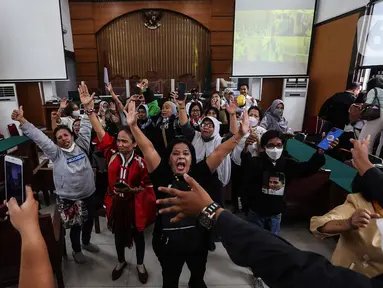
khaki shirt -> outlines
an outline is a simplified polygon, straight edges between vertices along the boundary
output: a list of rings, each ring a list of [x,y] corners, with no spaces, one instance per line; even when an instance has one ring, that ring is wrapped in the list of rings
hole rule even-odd
[[[376,219],[373,219],[367,228],[350,231],[341,234],[331,260],[334,265],[344,267],[363,274],[371,278],[383,273],[383,251],[381,245],[381,236],[376,223]],[[371,212],[376,211],[371,203],[366,201],[360,193],[348,195],[346,202],[342,205],[335,208],[328,213],[322,216],[316,216],[311,218],[310,231],[316,236],[323,239],[327,237],[335,236],[337,234],[328,234],[319,232],[318,229],[330,221],[335,220],[344,220],[350,218],[357,209],[367,209]]]

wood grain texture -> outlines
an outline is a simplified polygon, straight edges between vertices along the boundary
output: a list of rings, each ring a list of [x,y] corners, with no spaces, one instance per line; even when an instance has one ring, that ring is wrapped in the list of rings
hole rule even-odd
[[[99,79],[100,78],[96,77],[83,76],[81,77],[77,77],[77,85],[80,85],[81,83],[81,81],[85,81],[85,82],[89,89],[94,90],[94,89],[99,87],[100,86]]]
[[[114,19],[131,12],[142,9],[162,9],[169,10],[183,14],[197,21],[210,30],[211,22],[211,15],[210,2],[208,1],[200,2],[202,1],[180,1],[176,2],[172,1],[137,1],[133,2],[120,2],[98,3],[93,3],[93,12],[94,26],[96,31],[100,30],[105,25]]]
[[[98,67],[97,63],[77,63],[76,68],[77,78],[80,78],[86,76],[90,76],[97,77],[98,75]]]
[[[71,19],[93,19],[93,3],[77,2],[69,2],[70,12]]]
[[[232,46],[233,42],[233,32],[211,32],[211,45],[214,46]]]
[[[211,59],[214,60],[229,60],[231,61],[233,55],[233,51],[232,46],[215,46],[211,48],[212,54]]]
[[[97,48],[95,35],[94,34],[91,34],[87,35],[73,35],[73,39],[75,51],[76,53],[76,49],[93,48]]]
[[[38,83],[34,82],[35,83],[31,83],[16,83],[17,94],[19,105],[22,105],[24,109],[24,115],[26,119],[35,125],[41,126],[45,126],[45,122],[44,111],[41,99]]]
[[[97,63],[98,61],[97,49],[77,49],[75,52],[75,58],[77,63]]]
[[[233,16],[234,12],[234,0],[212,0],[212,10],[211,14],[213,17],[216,16]]]
[[[312,59],[310,66],[310,81],[306,113],[308,117],[317,115],[321,106],[327,98],[338,92],[342,91],[346,88],[354,41],[356,34],[356,27],[359,16],[359,12],[354,14],[317,27],[315,31],[315,39],[313,45]]]
[[[232,17],[212,17],[211,26],[211,31],[230,32],[234,31],[233,30],[234,18]]]
[[[270,107],[273,101],[277,99],[281,99],[282,95],[283,87],[283,79],[274,78],[266,78],[268,79],[263,79],[262,92],[262,97],[261,101],[259,105],[264,112],[269,107]]]
[[[218,74],[222,73],[224,74],[231,73],[231,61],[229,60],[212,60],[211,62],[212,74]]]
[[[94,28],[93,19],[72,19],[71,23],[72,27],[72,33],[73,35],[84,34],[94,34]]]

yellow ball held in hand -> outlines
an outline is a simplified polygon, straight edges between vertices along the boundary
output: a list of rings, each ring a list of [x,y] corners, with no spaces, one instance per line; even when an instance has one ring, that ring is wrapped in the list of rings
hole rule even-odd
[[[246,104],[246,99],[244,95],[241,95],[237,97],[237,103],[239,107],[245,106]]]

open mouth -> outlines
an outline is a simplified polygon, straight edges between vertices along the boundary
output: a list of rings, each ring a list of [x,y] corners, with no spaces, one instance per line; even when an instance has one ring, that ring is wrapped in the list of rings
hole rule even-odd
[[[185,173],[186,165],[187,164],[183,161],[178,161],[176,164],[177,173]]]

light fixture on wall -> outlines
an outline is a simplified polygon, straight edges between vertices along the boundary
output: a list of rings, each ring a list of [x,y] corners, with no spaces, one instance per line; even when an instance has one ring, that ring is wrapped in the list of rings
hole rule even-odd
[[[143,18],[145,22],[144,25],[149,29],[154,30],[160,27],[162,25],[158,22],[161,20],[162,16],[162,11],[160,10],[144,10],[143,13]]]

